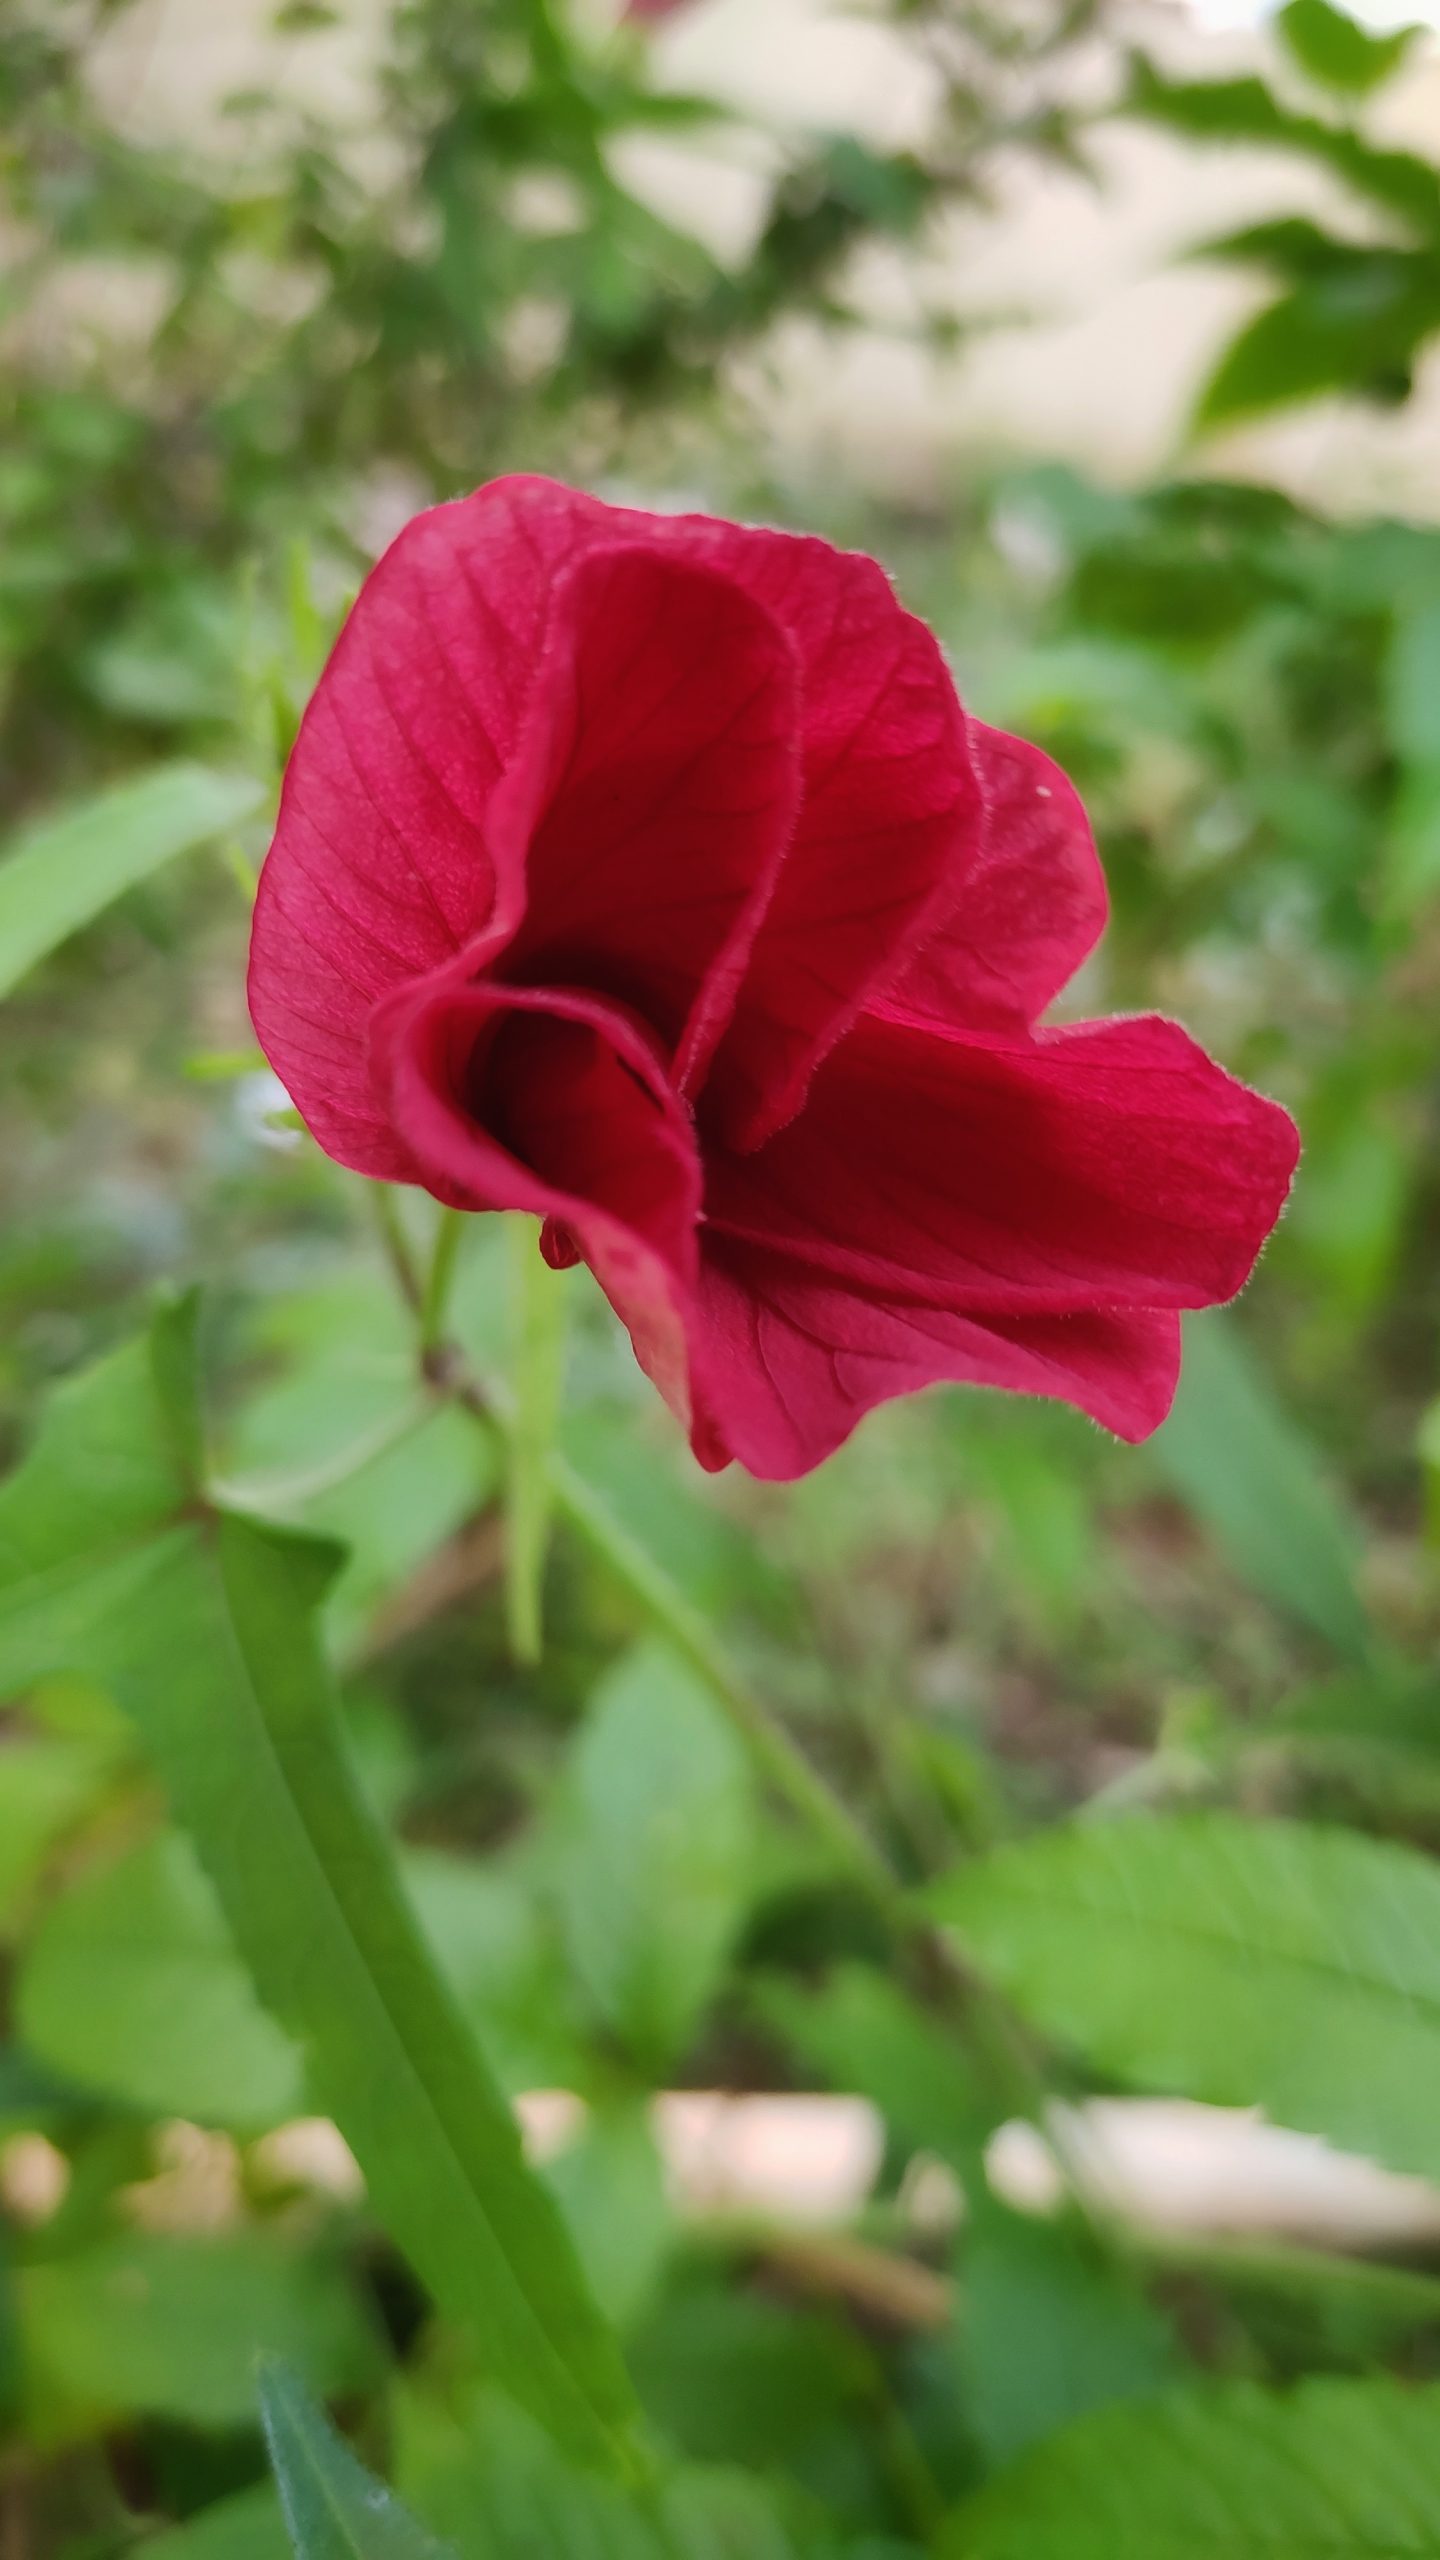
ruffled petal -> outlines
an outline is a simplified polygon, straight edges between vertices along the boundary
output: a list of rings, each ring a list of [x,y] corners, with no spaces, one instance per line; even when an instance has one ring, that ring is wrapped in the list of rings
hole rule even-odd
[[[690,539],[784,622],[799,653],[802,679],[803,783],[798,827],[738,998],[734,1021],[717,1055],[705,1116],[721,1139],[754,1148],[799,1111],[816,1066],[851,1027],[867,998],[887,984],[926,929],[937,899],[956,895],[981,847],[982,803],[965,717],[934,635],[901,607],[877,564],[814,540],[722,525]]]
[[[1037,747],[971,720],[970,738],[985,797],[983,854],[960,878],[943,914],[890,992],[898,1008],[951,1028],[1010,1031],[1031,1027],[1086,960],[1104,930],[1108,909],[1105,880],[1084,806],[1065,773]]]
[[[799,790],[798,679],[794,649],[775,620],[728,578],[653,547],[627,545],[595,549],[561,575],[526,727],[503,786],[514,832],[525,839],[525,917],[503,955],[506,976],[592,988],[638,1011],[674,1053],[677,1084],[695,1085],[731,1014],[738,985],[793,834]]]
[[[367,1079],[368,1019],[380,999],[422,977],[486,933],[502,942],[522,908],[524,843],[492,825],[492,805],[517,743],[549,611],[549,584],[475,574],[461,508],[439,508],[408,525],[365,582],[306,711],[286,773],[276,833],[261,876],[251,943],[248,1000],[260,1043],[322,1147],[339,1161],[369,1174],[393,1176],[397,1149]]]
[[[1063,1399],[1127,1440],[1141,1440],[1162,1422],[1172,1401],[1180,1365],[1180,1320],[1172,1314],[1143,1312],[980,1317],[861,1294],[784,1256],[722,1238],[706,1244],[695,1326],[695,1456],[712,1470],[735,1458],[757,1478],[789,1481],[822,1463],[875,1405],[943,1380]]]
[[[631,1335],[638,1359],[687,1428],[691,1417],[685,1320],[696,1270],[701,1171],[689,1119],[645,1031],[614,1005],[584,994],[471,983],[454,967],[388,1000],[375,1019],[372,1072],[382,1107],[407,1155],[407,1174],[449,1205],[469,1210],[518,1209],[559,1224],[591,1268]]]
[[[518,476],[496,483],[465,504],[484,513],[487,551],[503,543],[534,579],[550,576],[583,545],[639,539],[719,574],[766,611],[794,645],[799,669],[803,789],[798,825],[738,994],[733,1021],[717,1052],[706,1102],[707,1122],[732,1144],[751,1146],[795,1115],[816,1064],[851,1025],[867,997],[888,982],[927,928],[937,900],[954,900],[982,846],[983,803],[966,720],[939,648],[928,628],[904,611],[879,564],[818,539],[696,515],[660,516],[611,507],[543,479]]]
[[[751,1146],[798,1110],[813,1068],[919,941],[938,898],[953,899],[981,845],[982,800],[963,713],[933,636],[902,609],[878,565],[810,537],[614,507],[541,479],[517,475],[415,519],[368,579],[302,724],[258,901],[250,996],[260,1041],[323,1146],[367,1172],[389,1163],[388,1140],[362,1087],[363,1025],[379,997],[469,946],[478,962],[502,949],[521,921],[529,828],[545,814],[536,783],[555,785],[563,799],[539,856],[527,930],[544,935],[546,902],[579,900],[567,922],[586,922],[577,818],[594,818],[604,797],[598,767],[567,790],[557,751],[577,706],[564,704],[564,622],[579,619],[588,660],[577,681],[605,724],[649,699],[658,718],[649,778],[631,775],[621,794],[648,790],[646,878],[664,879],[663,696],[646,686],[669,652],[688,702],[675,704],[674,781],[684,786],[685,734],[697,738],[707,672],[720,682],[715,733],[690,781],[703,843],[677,811],[670,861],[676,871],[719,852],[727,803],[719,775],[727,717],[734,764],[728,787],[746,842],[733,849],[679,1030],[692,1091],[716,1051],[707,1119],[730,1142]],[[697,584],[666,586],[658,570],[584,571],[587,555],[619,547],[712,575],[731,590],[722,668],[709,666]],[[802,802],[793,831],[781,827],[780,733],[798,680]],[[648,1000],[660,945],[679,930],[677,887],[667,880],[665,907],[634,959],[633,988]],[[606,658],[609,614],[616,660],[645,640],[628,707]],[[767,654],[773,680],[750,701],[732,677]],[[655,1000],[673,1017],[681,997],[678,959]],[[604,957],[624,977],[618,928]],[[647,637],[641,597],[663,608]],[[605,745],[582,706],[586,747]],[[694,913],[688,942],[702,941],[708,919]]]
[[[688,545],[671,520],[613,508],[547,482],[520,479],[417,517],[367,579],[308,709],[287,773],[276,835],[262,877],[251,950],[250,1004],[261,1043],[322,1145],[357,1170],[392,1172],[394,1151],[365,1085],[365,1024],[380,998],[467,950],[476,969],[521,936],[526,961],[549,963],[643,1008],[680,1050],[679,1073],[695,1086],[724,1027],[793,834],[800,781],[799,668],[786,628],[702,540]]]
[[[1005,1042],[943,1033],[905,1018],[867,1016],[819,1074],[802,1117],[755,1156],[716,1160],[706,1194],[712,1227],[795,1256],[857,1289],[985,1315],[1203,1306],[1228,1300],[1244,1283],[1289,1191],[1299,1140],[1288,1114],[1227,1075],[1177,1026],[1154,1016],[1084,1025]]]

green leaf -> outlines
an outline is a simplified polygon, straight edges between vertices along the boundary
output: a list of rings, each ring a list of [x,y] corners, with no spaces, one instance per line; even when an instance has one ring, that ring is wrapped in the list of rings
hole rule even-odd
[[[801,2311],[698,2271],[666,2286],[652,2318],[641,2326],[631,2349],[644,2401],[662,2435],[700,2463],[740,2467],[763,2474],[806,2471],[830,2458],[865,2460],[865,2448],[856,2442],[856,2420],[866,2389],[857,2375],[854,2335],[839,2320],[817,2311]]]
[[[1415,768],[1403,775],[1392,807],[1390,831],[1384,851],[1383,912],[1408,925],[1440,892],[1440,766],[1439,762]]]
[[[434,1954],[506,2090],[580,2086],[586,2067],[585,2052],[571,2010],[568,1981],[552,1913],[542,1891],[537,1860],[492,1852],[483,1859],[427,1847],[404,1852],[405,1883]]]
[[[0,995],[7,994],[37,963],[129,889],[175,857],[238,825],[260,808],[265,794],[254,780],[179,762],[107,791],[29,831],[0,866]]]
[[[304,2093],[300,2054],[260,2006],[238,1957],[212,1887],[185,1837],[169,1831],[129,1849],[111,1863],[83,1871],[49,1910],[22,1960],[15,1993],[17,2023],[30,2050],[60,2073],[150,2114],[174,2115],[249,2132],[301,2111]]]
[[[638,2060],[658,2071],[682,2054],[721,1978],[748,1895],[752,1800],[747,1763],[733,1732],[698,1679],[662,1645],[648,1642],[628,1654],[597,1690],[566,1774],[559,1819],[556,1889],[565,1941],[575,1978],[599,2022],[623,2037]]]
[[[1196,428],[1206,430],[1329,393],[1354,394],[1391,405],[1409,397],[1416,353],[1440,327],[1440,285],[1434,251],[1355,250],[1260,313],[1230,344],[1202,394],[1195,413]]]
[[[1397,614],[1384,672],[1385,725],[1397,755],[1407,764],[1435,770],[1440,764],[1440,729],[1437,725],[1436,706],[1440,698],[1440,597],[1432,594],[1414,600]]]
[[[801,2550],[822,2560],[841,2560],[842,2548],[822,2517],[811,2531],[808,2503],[788,2485],[715,2466],[670,2471],[644,2506],[594,2475],[577,2473],[524,2415],[486,2389],[437,2391],[407,2376],[395,2393],[395,2475],[405,2494],[439,2526],[462,2560],[796,2560]]]
[[[243,1480],[234,1505],[333,1537],[347,1549],[347,1560],[323,1603],[322,1623],[330,1650],[340,1658],[360,1648],[381,1604],[487,1501],[498,1478],[498,1462],[488,1439],[454,1409],[437,1409],[416,1391],[414,1347],[395,1296],[376,1271],[350,1267],[315,1287],[288,1294],[268,1308],[251,1341],[274,1374],[244,1402],[226,1437],[225,1476]]]
[[[389,1845],[354,1776],[312,1621],[335,1564],[335,1550],[206,1505],[184,1464],[193,1437],[193,1310],[162,1317],[152,1344],[118,1354],[57,1398],[38,1446],[0,1497],[0,1692],[61,1668],[107,1683],[131,1713],[202,1858],[263,2001],[304,2051],[316,2100],[338,2121],[363,2169],[376,2210],[443,2308],[470,2327],[497,2376],[586,2460],[622,2463],[633,2401],[614,2340],[589,2301],[555,2205],[524,2164],[515,2122],[433,1961],[399,1883]]]
[[[438,2560],[443,2548],[361,2464],[310,2397],[296,2374],[280,2359],[268,2356],[260,2366],[259,2389],[264,2433],[295,2560]]]
[[[9,1739],[0,1748],[0,1931],[9,1936],[26,1909],[34,1887],[52,1853],[100,1799],[113,1779],[116,1754],[83,1741],[47,1735]]]
[[[1284,106],[1257,76],[1213,81],[1171,81],[1141,56],[1132,57],[1130,87],[1124,111],[1197,141],[1257,143],[1294,154],[1334,173],[1368,201],[1430,236],[1440,230],[1440,171],[1418,155],[1375,147],[1346,125],[1297,113]]]
[[[631,2326],[652,2299],[673,2231],[662,2167],[645,2107],[631,2103],[595,2109],[579,2139],[568,2145],[548,2167],[547,2182],[559,2202],[597,2302],[622,2331]]]
[[[312,2248],[303,2253],[271,2231],[256,2227],[220,2239],[198,2234],[126,2233],[85,2252],[24,2267],[16,2277],[27,2393],[33,2425],[46,2441],[68,2440],[120,2415],[145,2414],[206,2427],[243,2427],[254,2415],[254,2357],[263,2350],[282,2352],[299,2364],[317,2390],[349,2391],[371,2386],[380,2366],[380,2344],[343,2268]]]
[[[953,2035],[946,2032],[893,1980],[873,1967],[854,1963],[832,1967],[822,1984],[811,1988],[779,1975],[761,1979],[753,2001],[760,2018],[795,2048],[803,2072],[818,2074],[830,2088],[867,2097],[880,2111],[906,2153],[927,2150],[952,2160],[975,2156],[994,2120],[984,2092]]]
[[[1335,2560],[1434,2560],[1440,2553],[1440,2390],[1378,2381],[1314,2381],[1288,2397],[1266,2394],[1247,2384],[1104,2413],[1079,2423],[1036,2452],[959,2511],[942,2543],[944,2560],[1159,2560]]]
[[[808,2505],[784,2478],[758,2476],[733,2468],[695,2466],[677,2472],[666,2482],[660,2506],[669,2546],[679,2560],[796,2560],[802,2552],[818,2560],[844,2560],[844,2554],[853,2551],[853,2560],[913,2560],[914,2546],[867,2539],[857,2545],[837,2544],[828,2518]]]
[[[266,2481],[219,2500],[156,2535],[150,2536],[138,2547],[146,2560],[289,2560],[289,2545],[274,2488]]]
[[[1434,1475],[1440,1475],[1440,1399],[1429,1404],[1422,1416],[1417,1441],[1418,1452],[1424,1465]]]
[[[989,2463],[1003,2463],[1083,2414],[1113,2402],[1155,2395],[1175,2379],[1178,2357],[1170,2330],[1126,2271],[1101,2257],[1084,2232],[1009,2212],[982,2191],[977,2197],[962,2259],[962,2294],[957,2353],[967,2418]]]
[[[1440,2176],[1440,1869],[1410,1849],[1344,1832],[1209,1813],[1083,1821],[1043,1834],[957,1871],[932,1889],[933,1910],[1035,2023],[1102,2073],[1134,2085],[1223,2104],[1260,2105],[1278,2121],[1402,2169]]]
[[[1307,217],[1289,216],[1262,221],[1202,242],[1190,254],[1197,259],[1219,259],[1259,268],[1285,282],[1300,283],[1331,277],[1356,254],[1353,244],[1341,240]]]
[[[1286,1415],[1238,1333],[1223,1317],[1187,1318],[1181,1383],[1171,1416],[1152,1444],[1155,1457],[1177,1491],[1216,1538],[1236,1571],[1259,1594],[1309,1627],[1342,1653],[1361,1657],[1371,1649],[1372,1633],[1354,1571],[1361,1543],[1358,1528],[1328,1487],[1319,1455]]]
[[[1329,0],[1288,0],[1275,19],[1278,30],[1298,66],[1318,82],[1350,95],[1366,95],[1394,74],[1425,30],[1415,23],[1384,34],[1371,33]]]
[[[443,2402],[406,2379],[396,2391],[394,2474],[400,2490],[432,2519],[463,2560],[569,2560],[681,2560],[669,2551],[654,2525],[614,2484],[566,2464],[553,2443],[523,2414],[486,2389],[446,2390]]]

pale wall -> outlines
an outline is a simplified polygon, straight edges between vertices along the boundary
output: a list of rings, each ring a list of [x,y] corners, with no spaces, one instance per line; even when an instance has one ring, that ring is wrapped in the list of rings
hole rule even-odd
[[[1147,131],[1115,124],[1097,138],[1103,185],[1018,166],[995,216],[956,215],[925,265],[873,253],[857,284],[874,329],[838,346],[799,326],[788,330],[748,386],[790,469],[839,469],[894,491],[934,487],[964,455],[990,449],[1066,458],[1111,479],[1140,479],[1182,458],[1186,411],[1218,348],[1259,296],[1251,282],[1180,258],[1195,240],[1277,210],[1334,209],[1328,188],[1301,168],[1255,151],[1193,153]],[[854,126],[892,147],[922,138],[934,101],[929,75],[889,29],[819,0],[691,0],[653,38],[663,77],[749,103],[783,128]],[[1440,517],[1440,356],[1409,409],[1393,417],[1335,402],[1213,444],[1198,459],[1281,481],[1303,497],[1348,507],[1406,509]],[[266,6],[248,0],[150,0],[120,24],[96,58],[96,78],[126,123],[222,133],[214,103],[258,74]],[[725,253],[743,250],[761,203],[760,172],[729,144],[709,154],[645,142],[623,152],[629,179]],[[369,40],[384,0],[351,0],[346,27],[331,37],[290,40],[268,66],[365,126]],[[1258,56],[1253,35],[1199,35],[1182,0],[1118,0],[1116,25],[1200,70],[1249,66]],[[1430,46],[1385,101],[1384,130],[1440,157],[1440,47]],[[918,300],[993,322],[959,358],[935,359],[905,336]]]

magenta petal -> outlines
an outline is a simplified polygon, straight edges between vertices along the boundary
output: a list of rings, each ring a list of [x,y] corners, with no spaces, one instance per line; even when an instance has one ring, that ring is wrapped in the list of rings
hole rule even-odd
[[[918,942],[938,898],[951,896],[980,847],[982,807],[964,715],[934,636],[901,608],[875,563],[791,538],[742,530],[734,534],[727,565],[788,621],[802,667],[803,788],[799,824],[737,1003],[734,1023],[717,1056],[712,1114],[727,1143],[750,1148],[791,1119],[801,1106],[813,1071]]]
[[[426,974],[519,911],[521,842],[491,825],[492,803],[516,743],[519,715],[542,640],[548,599],[516,580],[471,584],[458,538],[461,509],[436,509],[409,525],[366,580],[312,698],[287,769],[276,833],[262,873],[252,936],[249,982],[251,1017],[267,1055],[320,1143],[341,1162],[370,1174],[394,1174],[396,1150],[370,1089],[366,1061],[368,1023],[377,1001]]]
[[[701,1175],[690,1123],[649,1040],[617,1007],[583,994],[470,983],[454,968],[390,1000],[376,1017],[373,1056],[374,1087],[408,1156],[408,1174],[450,1205],[470,1210],[517,1209],[556,1223],[591,1268],[632,1335],[638,1359],[681,1419],[690,1422],[685,1315],[695,1272]]]
[[[706,1198],[713,1227],[799,1257],[855,1288],[983,1313],[1203,1306],[1229,1299],[1243,1283],[1284,1202],[1299,1147],[1289,1115],[1225,1074],[1179,1027],[1153,1016],[1087,1025],[1007,1042],[952,1036],[904,1019],[867,1016],[819,1075],[803,1116],[757,1155],[716,1164]]]
[[[596,989],[638,1010],[675,1052],[677,1083],[694,1086],[729,1019],[747,959],[793,833],[799,789],[798,684],[794,650],[782,629],[733,582],[664,552],[631,544],[590,551],[561,579],[525,732],[506,786],[531,803],[525,918],[506,954],[506,973]]]
[[[392,1173],[395,1156],[365,1081],[366,1024],[378,1000],[467,950],[475,967],[498,955],[524,923],[524,957],[640,1006],[681,1049],[680,1072],[695,1085],[724,1027],[794,831],[800,762],[798,672],[789,634],[746,587],[676,536],[678,521],[611,508],[543,482],[518,480],[416,518],[367,579],[301,726],[257,903],[250,973],[251,1012],[263,1047],[322,1145],[357,1170]]]
[[[468,502],[487,554],[525,562],[532,582],[552,577],[585,546],[633,541],[715,572],[766,612],[792,643],[799,671],[802,800],[798,824],[739,991],[733,1021],[716,1054],[707,1110],[728,1141],[750,1146],[797,1111],[814,1067],[917,944],[937,901],[953,900],[981,846],[983,802],[964,715],[938,645],[924,625],[905,612],[876,562],[816,539],[699,516],[667,517],[608,507],[540,478],[500,481]]]
[[[1128,1441],[1142,1439],[1162,1422],[1172,1401],[1180,1365],[1180,1322],[1174,1314],[1145,1312],[981,1317],[862,1295],[777,1254],[719,1239],[705,1255],[695,1328],[696,1455],[712,1469],[733,1456],[756,1477],[784,1481],[805,1474],[831,1454],[875,1405],[942,1380],[1064,1399]]]
[[[250,998],[260,1040],[318,1140],[338,1160],[469,1208],[525,1208],[542,1218],[546,1258],[590,1262],[707,1464],[737,1453],[759,1474],[786,1476],[818,1462],[871,1403],[938,1377],[1063,1395],[1129,1437],[1155,1427],[1174,1385],[1178,1309],[1221,1301],[1241,1286],[1283,1203],[1298,1145],[1287,1115],[1226,1076],[1174,1025],[1151,1018],[1036,1033],[1034,1023],[1090,949],[1104,921],[1104,888],[1082,808],[1062,774],[1034,749],[966,720],[933,638],[902,610],[878,566],[806,537],[608,506],[540,479],[510,479],[416,520],[368,580],[302,724],[256,909]]]
[[[1106,886],[1085,810],[1069,778],[1040,749],[972,720],[969,735],[985,793],[985,824],[981,860],[966,869],[940,919],[891,991],[896,1007],[952,1028],[1009,1030],[1029,1028],[1067,984],[1098,942],[1107,918]]]

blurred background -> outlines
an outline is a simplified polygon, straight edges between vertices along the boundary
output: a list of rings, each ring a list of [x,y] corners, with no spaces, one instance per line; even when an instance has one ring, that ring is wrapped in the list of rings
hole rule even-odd
[[[1177,1414],[1150,1448],[1118,1449],[1072,1412],[945,1390],[875,1416],[834,1463],[793,1491],[698,1477],[580,1273],[534,1290],[493,1221],[467,1235],[457,1294],[464,1336],[548,1412],[563,1357],[561,1444],[917,1882],[1066,1814],[1205,1807],[1347,1827],[1428,1852],[1440,1842],[1440,1362],[1440,10],[1253,0],[640,0],[230,0],[0,0],[0,822],[22,871],[104,874],[39,967],[16,965],[0,1032],[0,1441],[18,1453],[53,1382],[134,1329],[160,1279],[202,1279],[224,1477],[352,1548],[325,1619],[356,1740],[438,1948],[512,2091],[578,2095],[541,2129],[561,2198],[662,2436],[711,2481],[701,2556],[922,2549],[949,2500],[1079,2409],[1153,2392],[1185,2368],[1274,2379],[1375,2364],[1440,2371],[1436,2217],[1428,2188],[1343,2210],[1245,2199],[1137,2219],[1123,2283],[1026,2183],[975,2166],[1008,2109],[893,1978],[868,1918],[767,1803],[702,1686],[644,1638],[627,1594],[569,1534],[507,1546],[498,1460],[460,1415],[415,1408],[411,1353],[363,1197],[293,1127],[243,1010],[248,901],[284,754],[338,618],[373,555],[417,507],[524,466],[640,503],[763,517],[874,550],[941,635],[967,703],[1057,755],[1094,813],[1116,915],[1068,1010],[1160,1007],[1298,1115],[1307,1149],[1292,1206],[1239,1310],[1194,1324]],[[253,2418],[252,2349],[282,2345],[465,2558],[630,2554],[432,2324],[240,1969],[207,1883],[106,1697],[54,1681],[7,1718],[0,1755],[0,2186],[13,2260],[0,2329],[0,2552],[108,2553],[163,2534],[166,2560],[265,2560],[281,2546]],[[1218,2031],[1187,2048],[1172,1985],[1112,1979],[1133,2031],[1042,2014],[1063,2090],[1244,2101]],[[750,2186],[647,2112],[657,2090],[835,2097],[788,2187],[770,2149]],[[1345,2103],[1292,2116],[1404,2171],[1440,2164]]]

